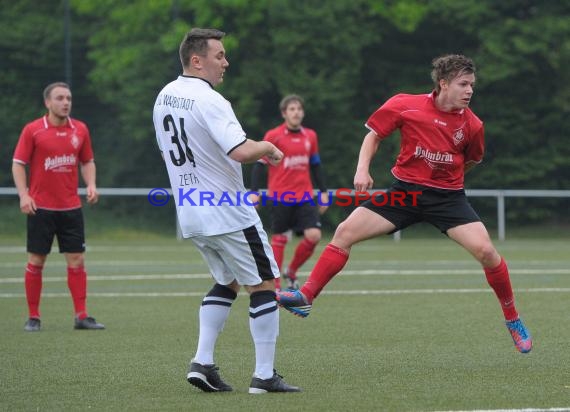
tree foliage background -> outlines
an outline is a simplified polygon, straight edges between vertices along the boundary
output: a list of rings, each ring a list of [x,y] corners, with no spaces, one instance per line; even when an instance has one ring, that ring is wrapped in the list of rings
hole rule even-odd
[[[317,130],[329,187],[350,187],[367,117],[392,94],[399,92],[422,93],[431,91],[430,59],[444,53],[462,53],[473,57],[478,67],[476,92],[471,108],[485,121],[487,150],[484,163],[467,176],[468,188],[570,189],[570,146],[568,142],[570,99],[570,1],[492,0],[328,0],[136,0],[128,1],[48,0],[40,2],[32,0],[0,0],[0,124],[0,186],[12,186],[10,167],[14,147],[23,125],[44,113],[41,91],[50,81],[71,81],[74,99],[73,115],[87,122],[91,129],[98,168],[99,187],[149,187],[169,185],[154,139],[151,112],[157,91],[181,72],[177,49],[184,33],[193,27],[218,27],[227,33],[225,44],[230,66],[220,90],[231,102],[248,136],[256,140],[282,120],[277,105],[283,94],[298,93],[306,99],[306,125]],[[385,187],[392,181],[389,171],[400,143],[397,134],[384,142],[373,166],[376,187]],[[72,66],[71,78],[65,78],[64,18],[66,7],[71,13],[70,29]],[[519,219],[547,217],[549,207],[520,208]]]

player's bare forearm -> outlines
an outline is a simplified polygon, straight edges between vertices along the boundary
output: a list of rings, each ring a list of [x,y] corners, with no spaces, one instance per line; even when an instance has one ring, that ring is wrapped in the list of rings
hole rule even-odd
[[[96,184],[96,167],[94,161],[90,161],[81,165],[81,174],[83,179],[86,186],[95,186]]]
[[[379,145],[379,141],[378,137],[375,132],[370,131],[364,138],[359,154],[357,169],[357,171],[364,171],[368,172],[371,161],[378,149]]]
[[[35,214],[37,208],[34,200],[29,194],[27,186],[27,181],[26,166],[17,162],[13,162],[12,169],[13,177],[14,181],[20,200],[20,209],[22,213],[31,215]]]
[[[17,162],[13,162],[12,167],[12,171],[14,183],[18,193],[20,197],[27,192],[27,181],[26,166],[22,164]]]
[[[84,181],[86,185],[87,195],[87,199],[88,203],[93,204],[97,202],[99,195],[96,188],[96,167],[94,161],[90,161],[81,165],[81,173]]]
[[[229,155],[232,159],[241,163],[251,163],[256,161],[265,156],[266,156],[271,163],[277,164],[283,158],[283,153],[271,143],[266,141],[254,141],[250,139],[246,139],[244,143],[235,148]]]
[[[373,180],[369,173],[369,169],[371,161],[378,149],[380,142],[376,133],[370,131],[365,137],[360,150],[358,163],[354,179],[354,186],[356,191],[364,191],[370,189],[373,185]]]

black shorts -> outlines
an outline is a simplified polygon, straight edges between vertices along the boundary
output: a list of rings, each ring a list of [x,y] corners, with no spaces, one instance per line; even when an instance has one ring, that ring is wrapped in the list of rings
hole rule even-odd
[[[405,182],[397,180],[385,194],[379,194],[368,200],[361,205],[385,218],[397,227],[392,233],[419,222],[427,222],[435,226],[443,233],[452,228],[464,224],[482,221],[468,201],[464,190],[451,190],[434,188]]]
[[[286,232],[291,229],[298,235],[302,234],[305,229],[312,228],[321,228],[320,215],[318,210],[318,206],[309,202],[288,204],[279,202],[274,202],[270,204],[271,218],[271,231],[274,235]]]
[[[75,209],[64,211],[54,211],[42,209],[37,209],[35,215],[28,215],[27,220],[27,252],[36,254],[45,255],[50,253],[55,235],[57,237],[60,253],[80,253],[85,251],[85,243],[84,224],[82,208]]]

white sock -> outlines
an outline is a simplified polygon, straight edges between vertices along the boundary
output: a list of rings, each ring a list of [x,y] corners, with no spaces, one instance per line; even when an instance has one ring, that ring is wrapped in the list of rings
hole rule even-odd
[[[220,292],[216,294],[216,285],[208,295],[203,300],[199,313],[199,339],[196,354],[192,361],[205,365],[214,364],[214,351],[216,342],[219,335],[223,329],[226,320],[229,315],[231,308],[234,299],[226,297],[219,296]]]
[[[249,316],[250,330],[255,346],[255,352],[256,362],[254,376],[261,379],[268,379],[272,377],[274,373],[274,363],[276,342],[279,331],[279,313],[275,297],[275,293],[271,291],[254,292],[250,298]]]

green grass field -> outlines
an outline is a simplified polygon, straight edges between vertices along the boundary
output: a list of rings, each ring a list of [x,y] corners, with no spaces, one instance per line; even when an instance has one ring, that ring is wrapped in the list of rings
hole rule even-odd
[[[570,408],[570,239],[509,240],[496,244],[509,263],[519,309],[534,336],[535,348],[528,356],[517,353],[503,323],[500,308],[476,262],[454,243],[440,236],[426,239],[403,239],[398,244],[388,237],[357,244],[346,269],[334,279],[314,305],[312,315],[302,320],[282,310],[276,366],[288,382],[303,387],[302,394],[248,395],[247,390],[253,369],[254,355],[248,324],[248,298],[240,295],[218,343],[216,361],[224,378],[234,387],[234,393],[204,394],[185,382],[186,367],[197,343],[197,313],[202,296],[212,286],[205,265],[191,244],[157,236],[127,236],[122,240],[107,240],[103,235],[90,238],[87,260],[90,313],[107,326],[105,331],[72,331],[72,305],[66,287],[64,257],[53,253],[44,272],[42,332],[33,334],[22,331],[27,312],[23,291],[24,239],[20,237],[0,239],[0,410],[209,411],[433,411],[542,408]],[[324,241],[304,269],[309,270],[324,245]]]

